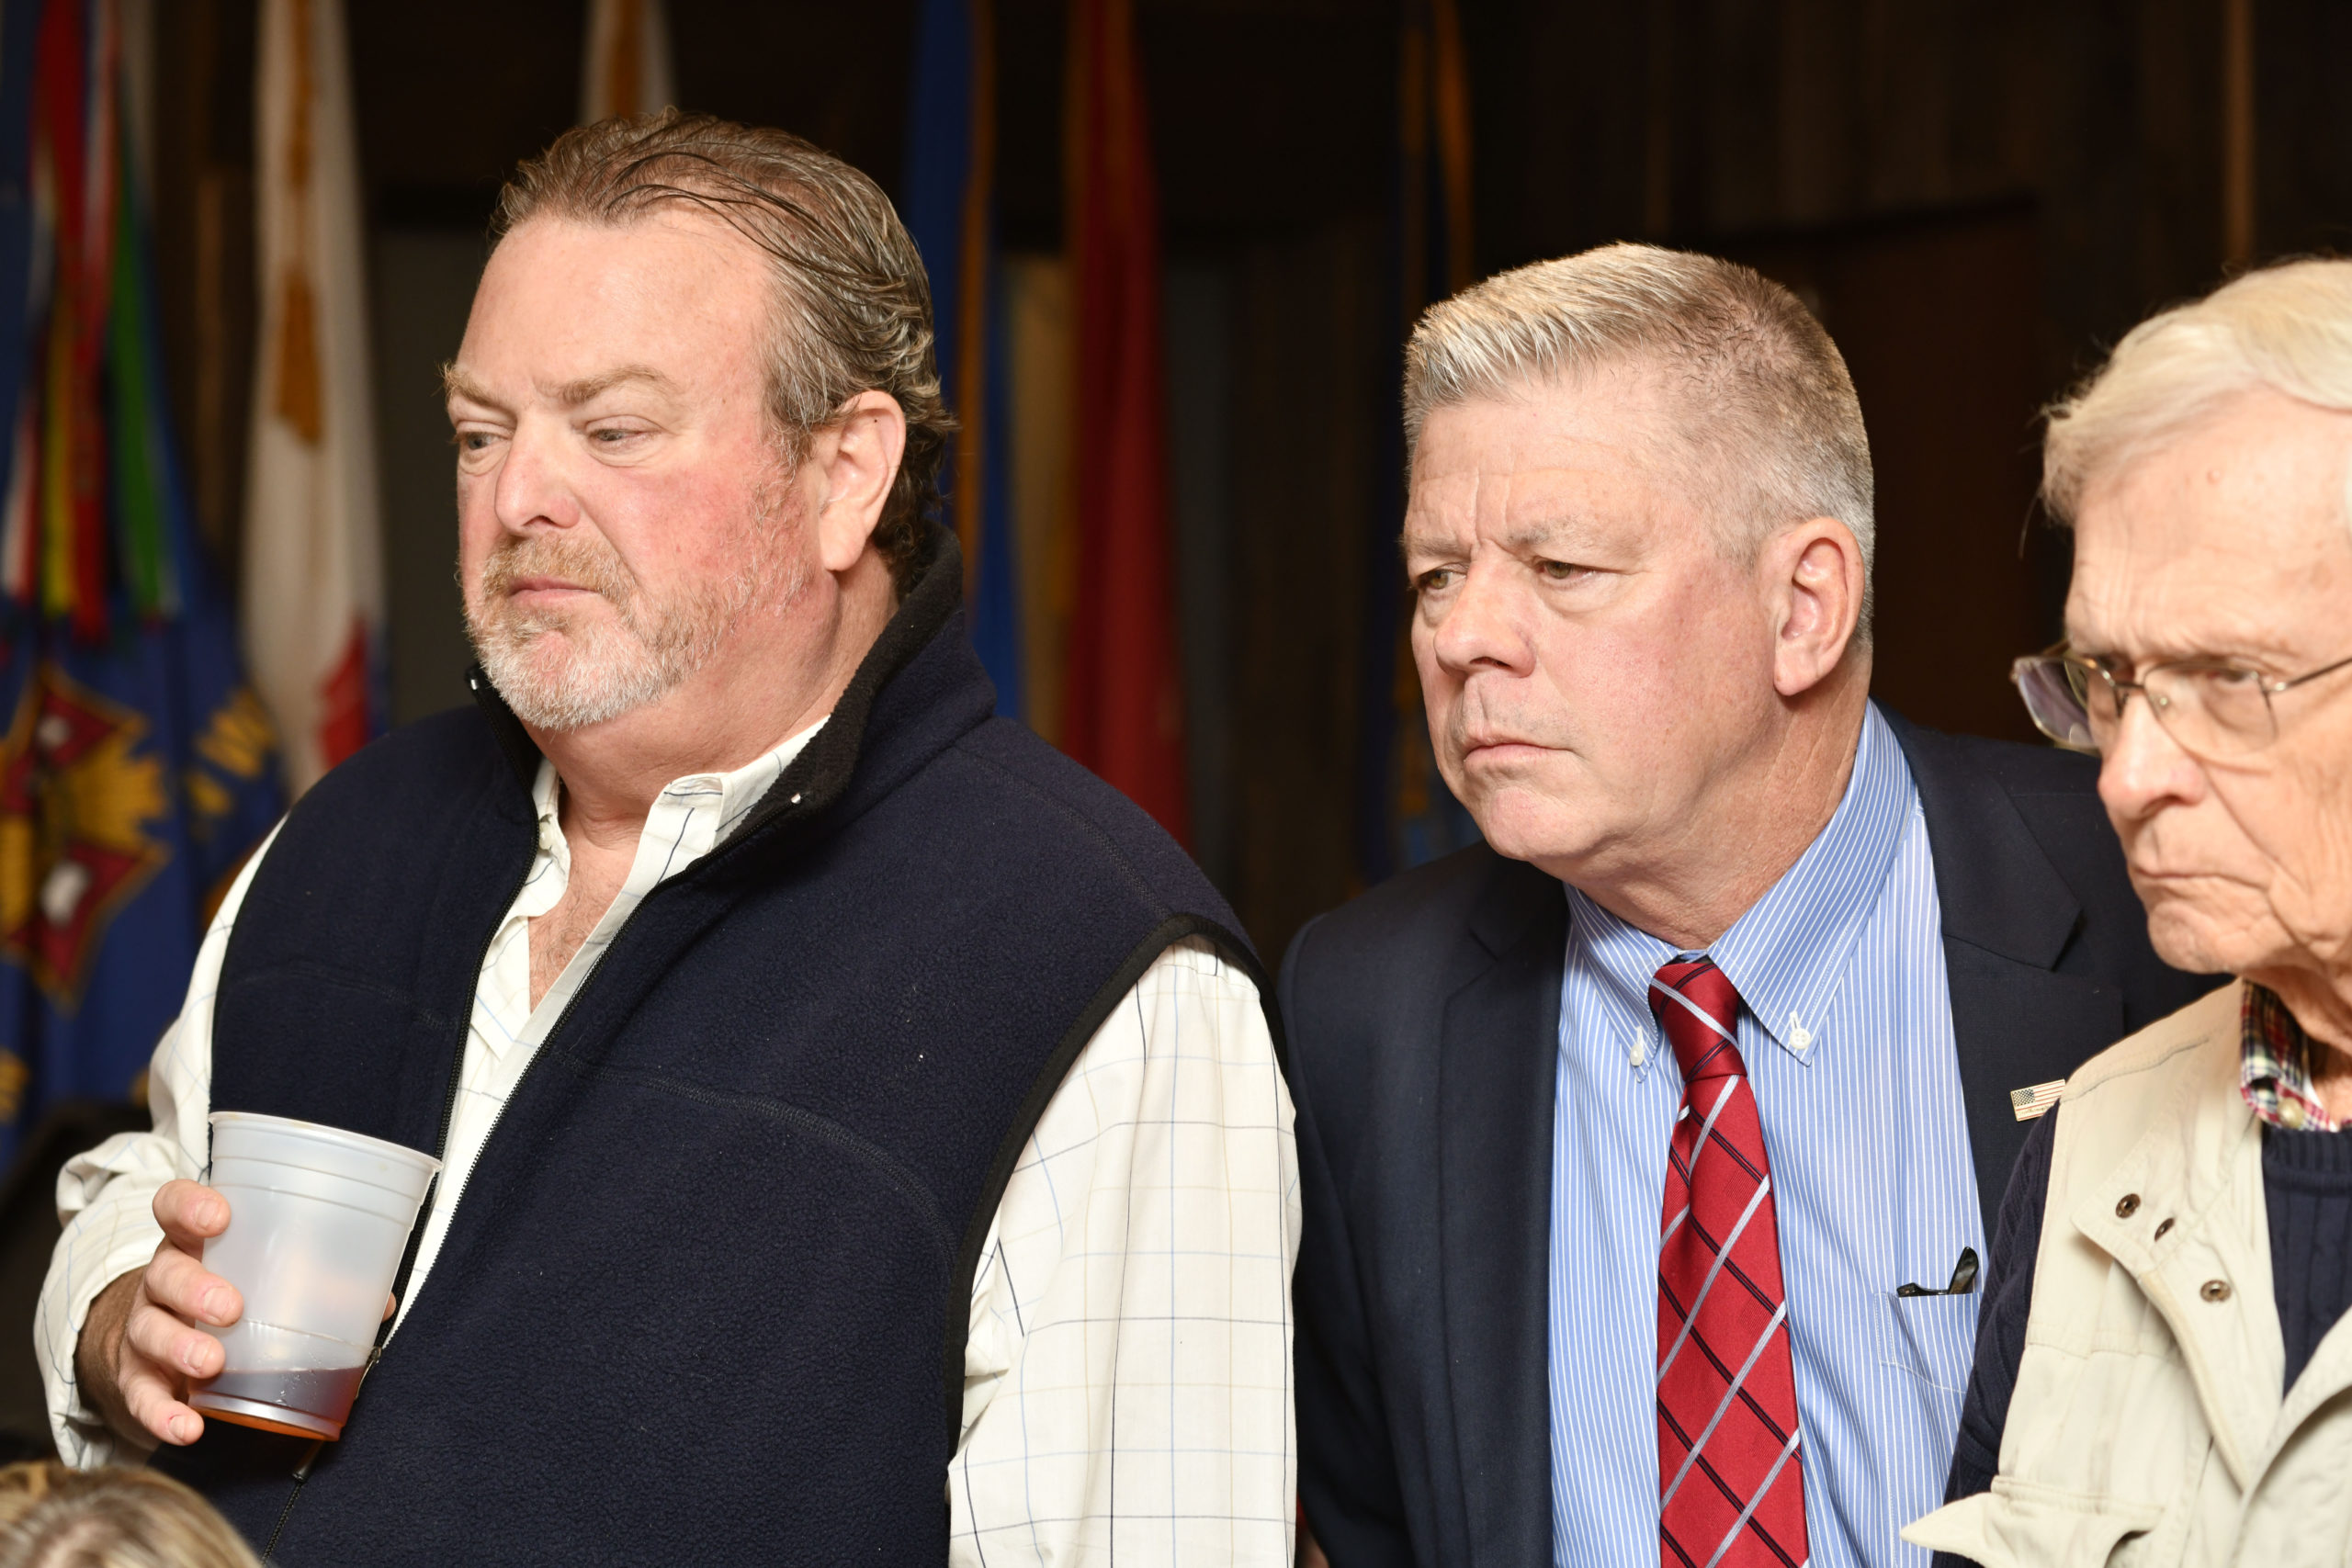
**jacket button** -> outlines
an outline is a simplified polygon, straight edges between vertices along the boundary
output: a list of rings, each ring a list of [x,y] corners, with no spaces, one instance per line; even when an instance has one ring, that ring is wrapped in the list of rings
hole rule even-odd
[[[2140,1206],[2141,1201],[2137,1193],[2126,1195],[2117,1202],[2115,1214],[2120,1218],[2128,1218],[2133,1214]]]
[[[2228,1300],[2232,1293],[2232,1289],[2227,1281],[2218,1279],[2206,1281],[2201,1287],[2199,1293],[2203,1300],[2210,1303],[2219,1303]]]
[[[2160,1239],[2174,1226],[2175,1221],[2170,1217],[2159,1223],[2154,1234],[2154,1239]]]

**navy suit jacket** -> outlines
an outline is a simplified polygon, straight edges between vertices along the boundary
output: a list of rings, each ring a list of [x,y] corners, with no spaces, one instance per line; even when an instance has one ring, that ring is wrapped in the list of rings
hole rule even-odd
[[[1476,847],[1400,876],[1302,930],[1282,971],[1306,1225],[1295,1277],[1300,1491],[1306,1521],[1336,1568],[1525,1568],[1551,1562],[1547,1305],[1556,1042],[1568,911],[1562,886],[1544,872]],[[1920,794],[1937,876],[1958,1060],[1987,1234],[2029,1125],[2015,1120],[2009,1090],[2064,1077],[2105,1045],[2190,1001],[2217,981],[2175,972],[2157,959],[2096,788],[2096,763],[2061,750],[1937,734],[1889,715]]]

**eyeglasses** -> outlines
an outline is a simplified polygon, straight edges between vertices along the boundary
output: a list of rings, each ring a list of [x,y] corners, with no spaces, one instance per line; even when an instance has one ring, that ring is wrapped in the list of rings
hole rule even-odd
[[[2275,696],[2352,665],[2352,657],[2291,679],[2276,679],[2245,663],[2217,658],[2194,658],[2150,666],[2134,681],[2118,679],[2108,660],[2070,652],[2063,643],[2044,654],[2016,660],[2011,673],[2033,721],[2044,734],[2068,749],[2097,755],[2113,743],[2131,694],[2141,693],[2167,735],[2188,753],[2210,760],[2246,755],[2265,748],[2278,737]]]

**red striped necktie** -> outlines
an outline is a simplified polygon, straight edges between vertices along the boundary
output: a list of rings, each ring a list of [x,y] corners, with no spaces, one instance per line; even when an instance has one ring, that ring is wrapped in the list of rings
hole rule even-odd
[[[1808,1558],[1798,1418],[1774,1202],[1758,1108],[1735,1038],[1741,998],[1711,958],[1667,963],[1653,979],[1648,999],[1686,1079],[1666,1174],[1659,1266],[1657,1395],[1662,1568],[1799,1568]]]

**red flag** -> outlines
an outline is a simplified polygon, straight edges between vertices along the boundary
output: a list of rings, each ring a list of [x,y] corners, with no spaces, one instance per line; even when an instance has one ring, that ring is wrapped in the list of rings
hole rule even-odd
[[[1077,316],[1077,583],[1070,630],[1063,740],[1065,750],[1142,806],[1181,841],[1189,832],[1169,514],[1159,205],[1129,0],[1078,0],[1072,10],[1067,128],[1066,207]]]

